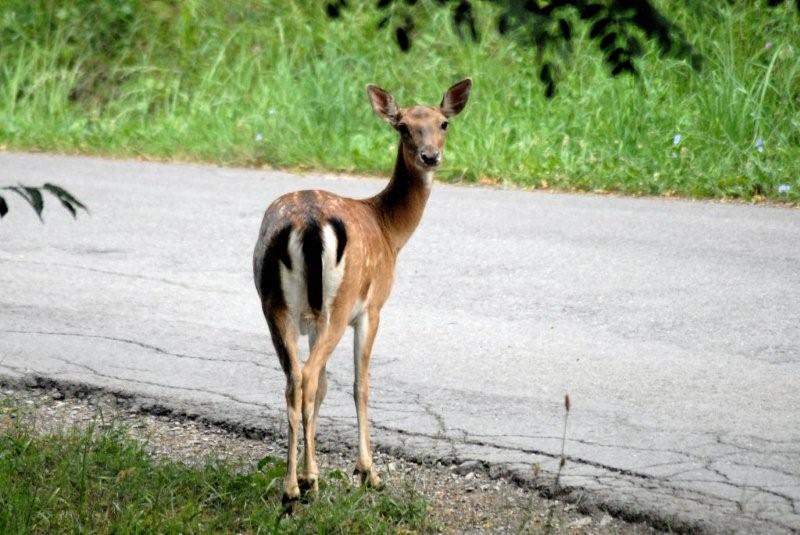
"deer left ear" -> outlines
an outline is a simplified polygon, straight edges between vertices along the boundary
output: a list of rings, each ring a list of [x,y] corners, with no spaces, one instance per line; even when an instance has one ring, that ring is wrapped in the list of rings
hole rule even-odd
[[[441,102],[440,107],[443,114],[448,118],[456,115],[464,109],[468,101],[472,85],[472,81],[469,77],[450,87],[445,94]]]

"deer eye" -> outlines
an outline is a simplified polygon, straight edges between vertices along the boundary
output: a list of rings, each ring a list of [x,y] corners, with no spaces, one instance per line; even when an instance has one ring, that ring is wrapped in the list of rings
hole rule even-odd
[[[403,123],[400,123],[397,128],[402,136],[406,137],[410,135],[410,133],[409,129],[407,125]]]
[[[441,124],[441,129],[443,130],[447,130],[449,122],[445,121]]]

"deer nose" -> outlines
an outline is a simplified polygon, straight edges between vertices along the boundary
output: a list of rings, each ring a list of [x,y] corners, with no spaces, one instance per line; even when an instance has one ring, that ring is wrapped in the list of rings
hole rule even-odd
[[[420,156],[423,162],[427,165],[438,165],[440,158],[440,154],[438,150],[429,148],[425,148],[420,151]]]

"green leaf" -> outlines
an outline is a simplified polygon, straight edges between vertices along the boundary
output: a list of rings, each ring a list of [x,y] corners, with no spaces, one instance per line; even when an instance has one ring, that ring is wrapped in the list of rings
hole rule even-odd
[[[281,461],[276,457],[271,455],[267,455],[260,459],[257,464],[257,470],[261,470],[267,465],[272,465],[277,464]]]
[[[87,207],[69,192],[57,185],[50,183],[44,183],[43,189],[47,190],[61,200],[62,204],[66,201],[75,206],[82,209],[88,213],[89,211]]]
[[[29,191],[34,189],[23,186],[10,186],[5,188],[3,188],[12,191],[16,193],[24,199],[33,209],[37,211],[37,214],[41,221],[41,211],[39,207],[37,207],[37,200],[32,197]],[[38,201],[41,202],[41,196],[39,193],[39,197]]]
[[[53,194],[71,214],[75,219],[77,215],[76,207],[82,209],[88,213],[89,212],[88,208],[69,192],[57,185],[49,183],[45,183],[43,188]]]
[[[343,470],[339,469],[333,469],[328,473],[328,477],[333,480],[347,481],[349,478]]]
[[[30,198],[30,203],[32,207],[41,221],[43,222],[42,213],[44,206],[43,196],[42,195],[38,188],[28,187],[20,185],[28,194]]]
[[[57,198],[64,207],[70,212],[74,219],[77,215],[76,209],[70,202],[61,197],[56,196]]]
[[[5,200],[1,195],[0,198],[0,218],[4,217],[8,212],[8,206]]]

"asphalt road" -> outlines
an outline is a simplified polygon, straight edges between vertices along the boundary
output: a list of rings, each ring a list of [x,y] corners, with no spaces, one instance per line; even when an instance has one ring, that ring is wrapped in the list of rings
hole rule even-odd
[[[436,185],[420,228],[400,256],[396,286],[384,312],[373,359],[370,413],[375,444],[412,457],[485,462],[493,473],[531,479],[534,462],[543,468],[538,481],[544,485],[557,465],[564,417],[563,396],[568,392],[572,400],[565,450],[568,458],[561,482],[572,488],[572,498],[678,527],[721,531],[798,532],[800,516],[800,211],[771,207],[521,192]],[[283,377],[269,341],[251,277],[251,252],[264,208],[277,195],[294,189],[321,188],[352,196],[366,196],[382,188],[381,180],[40,155],[0,154],[0,181],[57,182],[73,191],[92,208],[92,215],[73,221],[50,200],[43,226],[20,200],[9,197],[12,211],[0,224],[0,375],[13,380],[48,377],[62,384],[98,386],[155,406],[278,436],[284,434]],[[320,448],[355,446],[355,413],[351,396],[352,362],[349,333],[328,366],[332,384],[321,414]]]

